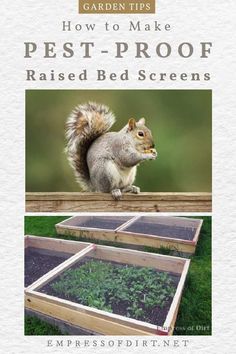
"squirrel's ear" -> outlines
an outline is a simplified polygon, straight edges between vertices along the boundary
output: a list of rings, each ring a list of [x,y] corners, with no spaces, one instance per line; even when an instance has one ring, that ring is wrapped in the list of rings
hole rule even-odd
[[[141,125],[145,125],[145,118],[140,118],[142,119],[139,119],[138,123]]]
[[[136,122],[134,118],[130,118],[132,119],[129,119],[128,124],[128,130],[131,131],[134,129],[135,129],[136,125]]]

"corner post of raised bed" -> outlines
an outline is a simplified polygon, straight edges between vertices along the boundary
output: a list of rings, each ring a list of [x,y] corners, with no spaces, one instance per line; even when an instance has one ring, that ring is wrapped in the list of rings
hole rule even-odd
[[[157,329],[156,334],[160,336],[168,336],[169,334],[168,330],[158,326]]]

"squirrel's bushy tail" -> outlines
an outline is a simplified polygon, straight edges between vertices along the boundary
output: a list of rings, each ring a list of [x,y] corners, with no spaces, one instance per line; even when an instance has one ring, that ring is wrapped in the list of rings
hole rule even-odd
[[[66,123],[66,136],[67,142],[66,151],[69,162],[75,173],[76,179],[77,181],[85,191],[91,190],[89,169],[87,163],[87,151],[94,140],[108,131],[116,120],[114,115],[107,106],[100,104],[90,102],[78,106],[73,110]]]

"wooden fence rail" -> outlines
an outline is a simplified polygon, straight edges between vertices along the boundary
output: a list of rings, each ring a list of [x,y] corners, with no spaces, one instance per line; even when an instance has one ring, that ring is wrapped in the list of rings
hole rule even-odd
[[[184,193],[161,193],[157,192],[153,193],[141,193],[137,195],[133,194],[124,194],[121,201],[114,201],[110,194],[102,193],[86,193],[76,192],[72,193],[68,192],[54,192],[48,193],[40,192],[38,193],[26,193],[26,211],[29,212],[211,212],[212,208],[212,198],[211,193],[202,192]]]

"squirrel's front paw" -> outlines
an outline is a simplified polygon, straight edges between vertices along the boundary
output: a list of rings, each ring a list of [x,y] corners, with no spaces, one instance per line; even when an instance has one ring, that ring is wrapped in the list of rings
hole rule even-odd
[[[150,149],[145,151],[145,159],[155,160],[156,159],[158,154],[156,150],[153,148]]]
[[[121,190],[119,189],[115,189],[111,191],[112,196],[114,200],[120,200],[122,196]]]
[[[153,148],[154,149],[150,149],[151,157],[152,155],[151,159],[154,159],[152,160],[156,159],[158,154],[156,150]]]
[[[131,192],[135,194],[139,194],[140,192],[140,188],[136,186],[132,185],[132,187]]]

